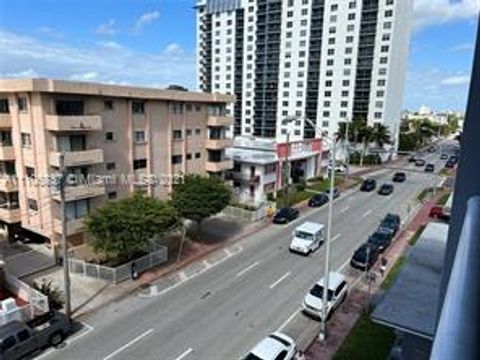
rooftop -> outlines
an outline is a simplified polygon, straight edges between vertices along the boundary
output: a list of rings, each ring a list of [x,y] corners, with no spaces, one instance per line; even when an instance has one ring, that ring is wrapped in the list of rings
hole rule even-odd
[[[373,321],[377,322],[396,329],[429,339],[433,339],[436,323],[436,318],[438,310],[438,300],[448,232],[448,225],[441,223],[429,223],[408,258],[404,267],[395,282],[375,309],[372,315]]]
[[[227,103],[235,101],[235,96],[217,93],[209,93],[164,89],[118,85],[72,81],[48,79],[29,78],[27,79],[0,79],[0,92],[33,92],[56,93],[82,95],[100,96],[130,98],[152,100],[186,101],[210,103]]]

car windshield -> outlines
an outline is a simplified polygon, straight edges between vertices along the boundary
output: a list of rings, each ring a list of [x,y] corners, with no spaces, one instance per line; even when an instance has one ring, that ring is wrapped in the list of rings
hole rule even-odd
[[[243,360],[262,360],[262,359],[251,353],[249,354],[245,357],[244,356]]]
[[[289,208],[284,208],[280,210],[277,215],[280,216],[288,216],[289,214]]]
[[[317,284],[311,289],[310,294],[313,296],[323,299],[323,293],[324,289],[323,286]],[[329,301],[332,299],[333,295],[333,291],[329,289],[328,292],[328,297],[327,297]]]
[[[391,214],[387,214],[383,221],[386,222],[398,222],[398,218],[395,215]]]
[[[290,347],[292,345],[289,342],[282,338],[274,334],[270,335],[269,337],[279,342],[286,347]]]
[[[323,194],[317,194],[316,196],[315,194],[313,198],[318,201],[320,201],[326,198],[325,197]]]
[[[295,231],[295,237],[300,239],[309,241],[313,241],[313,234],[302,231]]]

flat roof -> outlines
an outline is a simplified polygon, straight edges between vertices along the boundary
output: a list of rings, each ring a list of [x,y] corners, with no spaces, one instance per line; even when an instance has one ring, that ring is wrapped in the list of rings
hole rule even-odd
[[[394,283],[377,306],[372,315],[372,320],[395,329],[432,340],[435,332],[438,307],[438,300],[448,232],[448,224],[432,222],[428,224],[408,257],[404,266]]]
[[[148,100],[161,100],[212,103],[230,103],[235,101],[235,96],[226,94],[197,92],[191,91],[184,91],[146,87],[115,85],[96,83],[74,81],[34,78],[26,79],[0,79],[0,92],[6,93],[17,92],[38,92],[98,96],[113,97],[132,98]]]
[[[313,232],[313,233],[323,229],[325,225],[321,224],[312,222],[304,222],[304,223],[294,229],[297,230],[309,232]]]

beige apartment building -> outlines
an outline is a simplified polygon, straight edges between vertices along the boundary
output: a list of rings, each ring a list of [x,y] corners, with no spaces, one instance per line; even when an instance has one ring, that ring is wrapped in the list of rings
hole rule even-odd
[[[137,189],[142,189],[151,195],[165,199],[171,190],[174,175],[196,173],[222,177],[234,164],[225,155],[225,149],[233,144],[226,134],[227,130],[233,123],[233,117],[226,115],[226,105],[234,101],[234,96],[174,90],[167,90],[43,79],[22,79],[18,80],[0,80],[0,222],[11,234],[20,232],[43,237],[53,248],[57,248],[61,234],[59,193],[50,180],[58,174],[63,153],[64,165],[70,180],[66,188],[67,236],[72,245],[84,242],[83,219],[92,210],[109,200],[123,197]],[[97,180],[88,182],[74,179]]]

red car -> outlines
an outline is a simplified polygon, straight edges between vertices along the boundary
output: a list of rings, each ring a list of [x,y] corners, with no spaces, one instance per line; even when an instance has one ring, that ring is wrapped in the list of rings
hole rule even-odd
[[[429,215],[432,218],[448,221],[450,220],[450,216],[444,212],[443,207],[441,206],[435,206],[431,208]]]

